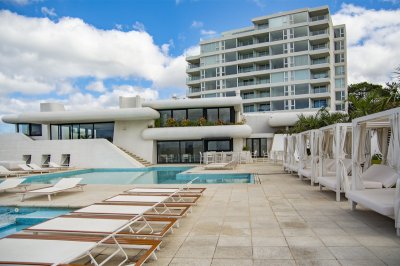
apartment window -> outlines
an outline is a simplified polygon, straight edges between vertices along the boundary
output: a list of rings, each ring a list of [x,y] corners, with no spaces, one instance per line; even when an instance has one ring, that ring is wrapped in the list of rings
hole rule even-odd
[[[186,109],[182,109],[184,110],[172,110],[172,117],[178,122],[179,122],[186,119],[187,115],[186,114]]]
[[[280,72],[276,73],[272,73],[270,76],[271,78],[271,83],[275,83],[284,82],[284,72]]]
[[[335,63],[340,63],[345,61],[345,58],[343,53],[338,53],[340,54],[335,54]]]
[[[296,99],[291,101],[294,101],[294,108],[297,109],[305,109],[309,108],[309,99],[307,98],[305,99]]]
[[[309,84],[307,83],[305,84],[298,84],[294,85],[295,96],[296,95],[309,94]]]
[[[53,140],[61,139],[65,140],[66,139],[84,139],[103,138],[108,140],[111,142],[113,141],[114,127],[114,122],[106,122],[104,123],[93,123],[77,124],[55,125],[51,125],[51,134],[50,138]]]
[[[300,70],[292,71],[292,80],[306,80],[310,79],[310,73],[308,69],[304,70]]]
[[[343,103],[341,104],[336,104],[336,110],[339,111],[344,111],[345,109],[345,104]]]
[[[278,17],[272,18],[268,20],[269,26],[269,28],[272,28],[281,27],[285,25],[287,25],[288,16],[280,16],[282,17]]]
[[[255,112],[255,108],[254,105],[244,105],[243,108],[244,108],[244,112],[246,113],[251,112]]]
[[[268,104],[260,104],[259,107],[259,111],[261,112],[270,111],[270,105]]]
[[[314,100],[313,103],[313,108],[318,108],[327,107],[327,100],[325,99],[322,99],[318,100]]]
[[[335,75],[339,76],[340,75],[344,75],[345,73],[345,67],[343,66],[336,66],[335,69]]]
[[[344,101],[345,99],[345,91],[336,91],[335,93],[336,101]]]
[[[344,29],[345,28],[338,28],[334,29],[334,38],[337,38],[344,37],[345,34]]]
[[[226,40],[224,41],[225,45],[225,49],[229,49],[236,48],[236,39],[228,39],[230,40]]]
[[[214,55],[210,56],[202,57],[200,60],[202,66],[210,65],[215,64],[217,64],[219,61],[219,55]]]
[[[276,31],[270,32],[270,41],[273,42],[271,41],[276,41],[283,40],[283,30],[278,30],[280,31]]]
[[[202,78],[207,78],[216,77],[217,75],[217,68],[210,68],[208,69],[202,70]]]
[[[234,65],[230,66],[222,67],[225,68],[225,74],[228,75],[232,75],[237,74],[237,65]]]
[[[271,96],[273,97],[280,96],[284,96],[284,86],[280,86],[276,87],[272,87],[271,90]]]
[[[290,109],[289,106],[289,100],[284,100],[284,110],[289,110]]]
[[[335,41],[334,44],[334,49],[337,50],[344,50],[344,40],[339,40],[341,41]]]
[[[271,106],[273,111],[284,110],[284,102],[283,100],[281,101],[273,101],[271,102]]]
[[[229,52],[231,53],[227,53],[223,54],[225,58],[224,61],[227,62],[232,62],[237,60],[237,53],[235,52]]]
[[[188,114],[187,119],[191,121],[196,121],[204,116],[203,111],[203,109],[188,109]]]
[[[235,78],[233,79],[227,79],[225,80],[225,84],[226,88],[230,88],[237,87],[238,85],[237,79]]]
[[[24,124],[17,124],[16,127],[18,133],[22,133],[27,136],[42,136],[42,126],[41,124],[37,124],[28,123]]]
[[[203,98],[213,98],[217,97],[217,94],[215,93],[211,93],[207,94],[203,94],[202,97]]]
[[[300,41],[298,42],[294,42],[294,52],[296,52],[307,51],[308,49],[308,41]]]
[[[258,157],[262,157],[264,154],[268,152],[268,142],[267,138],[247,138],[246,141],[246,147],[254,154]]]
[[[185,140],[183,141],[157,141],[157,162],[161,164],[162,163],[200,163],[200,154],[203,150],[203,142],[200,140]]]
[[[335,79],[335,88],[344,88],[345,86],[345,79],[343,78],[337,78],[339,79]]]
[[[243,98],[244,99],[250,99],[254,98],[254,92],[245,92],[242,94]]]
[[[203,53],[217,51],[219,50],[219,42],[212,42],[214,43],[210,43],[201,45],[201,53]]]
[[[302,13],[298,13],[291,15],[291,20],[294,24],[306,22],[308,21],[308,12],[300,12]]]
[[[296,56],[292,57],[292,62],[294,63],[293,66],[299,66],[308,65],[309,63],[309,56],[307,55],[299,55],[301,56]]]
[[[219,139],[217,140],[208,139],[204,140],[205,144],[205,151],[209,151],[224,152],[232,151],[232,140],[230,139]]]
[[[296,38],[307,36],[308,36],[308,28],[307,26],[303,26],[301,27],[297,27],[293,29],[293,37]]]

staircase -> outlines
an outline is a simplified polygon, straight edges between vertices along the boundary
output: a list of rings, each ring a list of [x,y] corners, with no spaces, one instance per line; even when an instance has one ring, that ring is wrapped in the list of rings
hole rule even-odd
[[[118,148],[134,159],[142,164],[147,167],[151,166],[153,164],[148,161],[127,150],[123,148],[118,146]]]

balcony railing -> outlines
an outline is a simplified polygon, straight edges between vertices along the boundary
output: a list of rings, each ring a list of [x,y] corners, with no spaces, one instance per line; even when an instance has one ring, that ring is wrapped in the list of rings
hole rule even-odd
[[[255,85],[255,82],[253,81],[246,81],[244,82],[238,82],[238,86],[246,86]]]
[[[238,43],[238,47],[244,46],[253,45],[253,40],[249,40],[247,41],[239,41]]]
[[[313,91],[315,94],[326,93],[328,92],[328,88],[324,87],[320,87],[322,88],[315,88]]]
[[[314,45],[312,46],[312,50],[316,50],[327,49],[328,47],[328,45],[326,44],[317,44],[319,45]]]
[[[328,30],[320,30],[316,31],[311,31],[310,34],[311,36],[315,36],[324,34],[328,34]]]
[[[199,68],[200,66],[200,64],[189,64],[187,68],[190,69]]]
[[[314,79],[320,79],[327,78],[329,77],[328,73],[320,73],[316,74],[313,74],[312,77]]]
[[[310,22],[325,20],[328,18],[327,15],[322,15],[318,16],[310,17]]]
[[[312,65],[321,64],[329,63],[329,60],[325,58],[323,59],[315,59],[311,61],[311,63]]]
[[[238,69],[238,73],[245,73],[255,71],[255,68],[253,67],[248,67],[244,68],[240,68]]]

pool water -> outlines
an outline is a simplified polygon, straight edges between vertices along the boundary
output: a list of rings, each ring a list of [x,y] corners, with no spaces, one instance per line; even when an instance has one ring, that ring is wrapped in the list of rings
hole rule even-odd
[[[17,207],[0,207],[0,238],[4,237],[22,230],[26,228],[37,224],[45,221],[49,219],[71,212],[72,209],[60,208],[29,207],[25,207],[21,208]]]
[[[147,168],[119,169],[88,169],[57,173],[45,174],[28,177],[24,183],[30,183],[53,184],[57,182],[62,178],[75,177],[84,178],[80,183],[87,184],[183,184],[188,182],[197,177],[200,177],[193,183],[204,184],[227,183],[253,183],[253,179],[251,174],[199,174],[185,173],[192,167],[151,167]]]

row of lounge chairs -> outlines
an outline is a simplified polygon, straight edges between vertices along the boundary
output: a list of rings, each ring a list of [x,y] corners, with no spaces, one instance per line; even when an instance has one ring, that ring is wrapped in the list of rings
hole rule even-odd
[[[64,167],[57,164],[53,162],[50,162],[48,166],[49,167],[43,168],[41,167],[36,164],[33,163],[29,164],[20,164],[17,166],[21,169],[19,170],[10,170],[5,167],[0,165],[0,177],[17,177],[31,174],[42,173],[47,173],[59,170],[65,170],[70,168],[68,167]]]
[[[19,233],[11,235],[0,240],[0,264],[25,265],[54,265],[65,264],[82,265],[90,263],[97,265],[121,265],[127,263],[131,265],[141,265],[150,257],[157,259],[155,252],[159,249],[163,237],[169,232],[173,233],[173,227],[178,227],[180,219],[190,213],[192,206],[196,204],[205,189],[188,187],[192,181],[185,186],[178,188],[134,188],[100,202],[74,211],[69,214],[60,216],[30,227]]]

